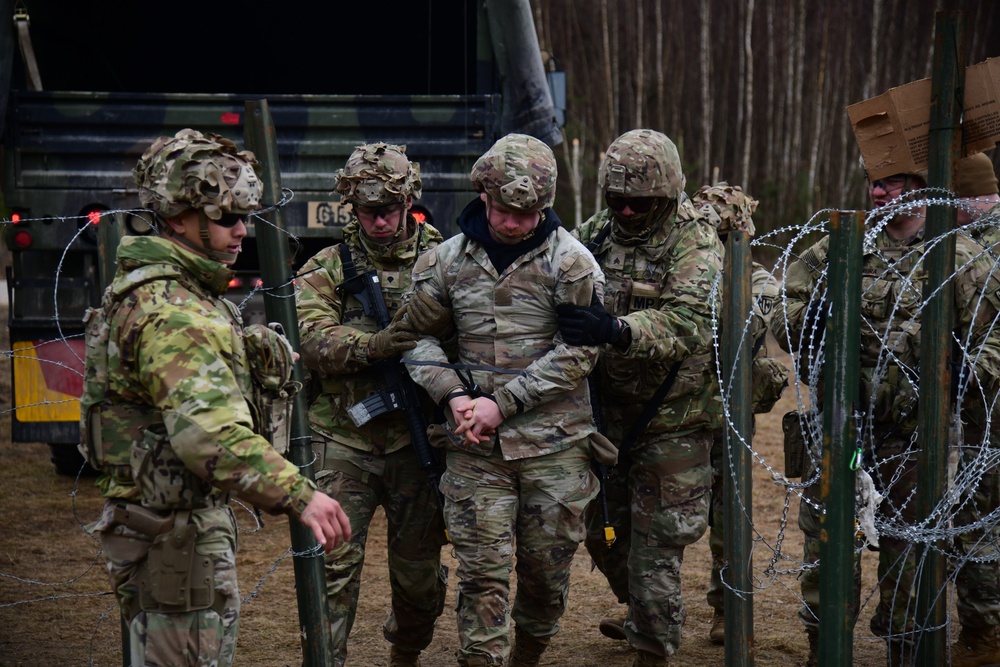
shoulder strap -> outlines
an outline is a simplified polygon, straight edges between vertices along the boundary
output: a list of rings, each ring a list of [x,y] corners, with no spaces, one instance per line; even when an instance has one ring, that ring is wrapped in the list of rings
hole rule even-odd
[[[683,362],[678,361],[671,366],[667,376],[644,407],[642,412],[623,440],[619,450],[619,459],[624,458],[656,414],[659,408],[675,381]]]
[[[339,246],[339,252],[342,264],[344,276],[344,280],[347,281],[353,278],[358,274],[354,263],[352,254],[346,242],[342,242]]]

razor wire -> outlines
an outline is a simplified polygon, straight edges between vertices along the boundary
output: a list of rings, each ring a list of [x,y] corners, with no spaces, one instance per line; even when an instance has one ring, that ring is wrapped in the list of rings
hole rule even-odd
[[[904,507],[883,507],[873,515],[874,532],[904,540],[914,549],[920,546],[941,550],[951,564],[945,589],[939,592],[953,602],[955,580],[962,565],[969,563],[1000,564],[1000,506],[989,507],[985,514],[974,502],[974,494],[984,486],[997,485],[1000,446],[993,446],[992,415],[999,401],[968,372],[958,387],[957,403],[984,417],[974,439],[955,446],[947,491],[924,522],[902,521]],[[782,461],[758,447],[752,437],[737,442],[748,449],[768,486],[753,492],[780,499],[782,511],[773,528],[754,525],[749,557],[743,565],[751,575],[752,591],[737,591],[744,595],[779,586],[799,598],[798,576],[815,566],[787,548],[789,531],[799,531],[794,521],[796,503],[809,503],[822,510],[805,491],[819,483],[822,409],[811,387],[820,387],[825,331],[817,329],[777,343],[790,352],[789,387],[806,441],[809,474],[800,479],[785,477]],[[828,233],[830,209],[819,211],[802,225],[783,227],[751,239],[753,254],[777,254],[769,275],[779,284],[779,301],[788,300],[785,278],[789,268],[812,243]],[[895,215],[916,213],[928,206],[949,206],[975,215],[972,205],[946,191],[927,188],[871,212],[866,219],[865,251],[878,254],[875,237]],[[982,343],[995,333],[1000,340],[1000,315],[978,318],[988,307],[988,294],[981,293],[973,300],[974,312],[967,315],[978,325],[953,338],[963,368],[971,369],[993,361],[991,349]],[[920,251],[907,258],[908,270],[896,270],[901,258],[884,258],[888,267],[872,284],[891,277],[900,290],[885,305],[893,315],[904,306],[919,315],[927,304],[917,281],[925,251],[945,239],[925,239]],[[919,395],[919,370],[901,348],[905,337],[886,331],[871,364],[871,392],[859,401],[864,407],[879,404],[875,391],[895,366],[911,379],[915,397]],[[63,331],[57,290],[74,279],[64,268],[68,245],[57,264],[53,291],[55,336],[23,351],[0,350],[11,362],[46,345],[66,345],[83,335]],[[101,555],[98,545],[89,564],[81,563],[81,573],[64,582],[51,583],[5,573],[0,567],[0,577],[28,586],[70,586],[94,568]],[[877,452],[871,407],[857,411],[860,450],[871,453]],[[1000,211],[996,210],[949,234],[980,237],[1000,227]],[[254,602],[268,579],[290,555],[320,556],[319,552],[298,555],[287,550],[275,555],[267,571],[258,574],[243,604]],[[859,468],[877,480],[883,496],[901,479],[877,476],[877,467],[892,467],[893,460],[863,456]],[[106,590],[59,596],[25,595],[24,599],[0,603],[4,606],[58,602],[73,595],[107,595]],[[732,426],[724,369],[715,361],[727,429]],[[47,218],[52,224],[70,224],[78,226],[73,243],[86,231],[87,216]],[[1000,252],[982,245],[979,256],[992,265],[991,276],[1000,274]],[[101,218],[123,215],[149,216],[148,210],[118,209],[100,212]],[[79,366],[37,358],[82,376],[83,359],[73,352]],[[243,311],[253,299],[270,288],[255,284],[238,306]],[[713,313],[715,359],[720,359],[719,314]],[[878,588],[862,591],[862,610],[878,600]],[[239,526],[241,535],[251,535],[260,529],[259,517],[246,507],[256,527]],[[914,457],[917,440],[913,434],[906,449],[894,457]],[[813,297],[820,301],[827,297],[826,282],[820,279]],[[735,501],[744,515],[751,515],[752,504],[743,497]],[[962,551],[954,545],[957,538],[971,539],[974,543]],[[75,523],[85,532],[88,519],[77,515],[74,505]],[[750,338],[751,316],[745,319],[742,336]],[[949,280],[934,291],[947,288],[964,267],[958,267]],[[862,315],[862,326],[873,330],[878,324]],[[855,638],[870,638],[866,628],[855,628]],[[287,189],[276,206],[285,205],[293,196]],[[915,334],[913,321],[906,322],[901,332]],[[258,214],[252,214],[255,224],[272,224]],[[865,540],[856,541],[857,554],[869,547]],[[53,405],[46,400],[17,408]],[[5,232],[10,221],[0,221],[0,232]],[[901,408],[916,409],[915,398]],[[809,368],[801,368],[801,359],[810,359]],[[723,285],[718,281],[714,287],[717,296]],[[292,242],[299,240],[285,229]],[[963,413],[954,414],[958,424]]]

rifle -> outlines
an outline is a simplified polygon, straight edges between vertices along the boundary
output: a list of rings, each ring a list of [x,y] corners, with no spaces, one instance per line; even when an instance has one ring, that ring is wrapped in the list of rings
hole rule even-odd
[[[415,382],[402,368],[399,356],[378,361],[373,365],[382,375],[385,384],[384,388],[348,409],[348,414],[356,426],[361,426],[380,414],[396,410],[403,410],[419,466],[427,475],[429,481],[437,492],[439,503],[443,506],[439,485],[441,474],[437,457],[427,438],[427,422],[421,406],[421,401]],[[348,247],[343,242],[339,248],[346,280],[336,287],[339,292],[354,295],[362,305],[365,315],[374,318],[381,329],[388,327],[391,320],[380,286],[380,278],[374,269],[358,275]]]

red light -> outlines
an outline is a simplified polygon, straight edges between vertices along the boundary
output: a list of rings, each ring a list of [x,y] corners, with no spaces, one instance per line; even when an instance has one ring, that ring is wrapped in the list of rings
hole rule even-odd
[[[88,220],[90,224],[96,225],[100,222],[101,214],[101,210],[92,210],[87,213]]]
[[[18,224],[21,220],[21,214],[16,212],[11,214],[11,222],[15,224]]]
[[[220,119],[223,124],[230,125],[238,125],[240,122],[240,114],[233,112],[226,112],[221,115]]]
[[[418,224],[423,224],[426,222],[427,214],[421,211],[412,211],[411,213],[413,217]]]
[[[263,279],[258,278],[256,281],[255,286],[257,288],[262,288],[264,284],[262,280]]]
[[[228,286],[230,288],[238,288],[242,287],[243,283],[242,279],[238,277],[234,277],[229,281]]]
[[[19,249],[26,249],[32,244],[32,236],[30,232],[26,230],[19,230],[13,234],[13,244]]]

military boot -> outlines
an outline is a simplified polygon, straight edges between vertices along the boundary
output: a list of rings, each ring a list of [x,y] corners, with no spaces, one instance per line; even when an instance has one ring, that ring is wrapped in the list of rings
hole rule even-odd
[[[513,649],[511,652],[508,667],[537,667],[542,654],[550,642],[551,637],[534,637],[515,627],[515,636]]]
[[[619,617],[607,617],[601,620],[599,624],[599,629],[602,635],[615,640],[625,641],[627,637],[624,630],[624,626],[626,618],[624,615]]]
[[[969,629],[963,628],[957,640],[951,647],[951,663],[953,667],[983,667],[1000,665],[1000,628],[993,626],[980,629]]]
[[[809,647],[807,659],[803,667],[818,667],[818,655],[819,651],[818,630],[817,628],[807,628],[806,630]]]
[[[725,618],[724,611],[720,609],[716,609],[714,613],[710,629],[709,636],[711,643],[718,645],[724,645],[725,641]]]
[[[419,651],[415,652],[404,651],[399,649],[393,644],[390,650],[389,663],[388,667],[420,667],[421,665],[419,658]]]
[[[668,661],[666,657],[662,656],[646,651],[640,649],[637,652],[631,667],[668,667]]]

